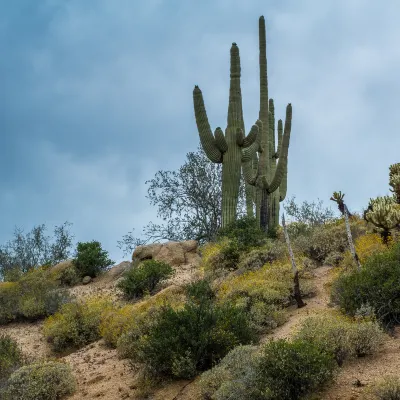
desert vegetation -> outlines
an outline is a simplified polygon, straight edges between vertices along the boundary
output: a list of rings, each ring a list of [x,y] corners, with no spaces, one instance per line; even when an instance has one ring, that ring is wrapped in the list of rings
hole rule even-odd
[[[279,120],[276,128],[274,102],[268,95],[266,57],[265,21],[262,16],[259,21],[260,67],[260,114],[249,133],[245,135],[240,86],[240,61],[238,45],[231,46],[231,86],[226,134],[218,127],[213,134],[209,125],[201,91],[197,85],[193,92],[194,109],[201,145],[198,153],[189,153],[185,164],[178,172],[160,171],[149,183],[149,198],[166,225],[149,224],[145,229],[145,240],[137,239],[130,231],[118,244],[127,253],[152,240],[196,240],[200,245],[198,262],[187,284],[175,278],[186,256],[180,255],[175,266],[149,251],[140,259],[133,259],[120,276],[111,274],[118,268],[98,241],[78,242],[72,256],[72,237],[67,230],[68,223],[56,228],[53,240],[43,235],[46,226],[35,227],[27,236],[17,229],[13,239],[0,248],[0,327],[40,325],[40,341],[44,342],[49,352],[44,358],[28,356],[18,342],[18,335],[0,334],[0,397],[5,399],[48,400],[88,395],[79,386],[82,370],[66,361],[100,343],[103,351],[115,352],[113,369],[121,359],[130,366],[130,393],[121,397],[147,398],[168,384],[194,388],[190,399],[217,400],[273,400],[323,398],[343,370],[355,360],[366,363],[379,356],[382,346],[394,335],[400,319],[400,163],[389,166],[389,187],[394,194],[371,200],[362,213],[349,212],[342,192],[334,192],[331,198],[339,206],[339,216],[320,201],[297,204],[293,196],[283,206],[290,222],[280,225],[280,203],[286,199],[292,104],[287,104],[285,122]],[[380,382],[370,382],[369,394],[377,399],[398,399],[400,390],[398,377],[387,377]],[[81,287],[100,289],[103,277],[109,277],[109,292],[78,294]],[[296,318],[297,322],[284,338],[275,333]],[[325,286],[318,281],[318,270],[330,271]],[[325,291],[329,296],[329,305],[322,300]],[[184,398],[181,390],[173,399]],[[310,303],[318,295],[320,304]]]

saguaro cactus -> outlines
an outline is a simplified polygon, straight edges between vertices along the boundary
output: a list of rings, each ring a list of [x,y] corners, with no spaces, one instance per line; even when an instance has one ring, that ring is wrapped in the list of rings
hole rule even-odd
[[[230,52],[230,85],[227,127],[224,134],[221,129],[217,127],[213,136],[205,109],[202,93],[199,87],[196,85],[193,92],[194,107],[196,122],[202,147],[210,160],[215,163],[222,163],[222,226],[224,227],[235,221],[236,217],[241,171],[241,148],[248,148],[257,148],[258,125],[253,125],[248,136],[243,135],[245,131],[243,117],[240,81],[241,72],[240,63],[239,49],[235,43],[233,43]]]
[[[259,20],[259,53],[260,75],[260,102],[259,121],[255,124],[259,126],[258,147],[254,152],[254,146],[242,150],[243,171],[246,182],[255,187],[256,216],[262,229],[266,231],[277,226],[279,222],[279,202],[285,199],[287,187],[287,161],[291,130],[292,110],[291,104],[287,105],[284,131],[282,134],[282,120],[278,120],[278,143],[277,150],[275,150],[275,113],[273,100],[268,98],[267,60],[266,55],[266,41],[265,20],[262,15]]]

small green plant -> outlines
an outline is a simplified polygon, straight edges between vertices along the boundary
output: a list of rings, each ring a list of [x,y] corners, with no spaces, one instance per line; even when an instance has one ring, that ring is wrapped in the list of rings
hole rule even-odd
[[[146,293],[152,293],[159,283],[171,277],[174,272],[173,268],[168,264],[163,262],[152,260],[145,260],[136,267],[130,268],[125,274],[122,280],[117,285],[123,292],[128,299],[130,299],[143,296]]]
[[[373,394],[377,400],[400,400],[400,378],[397,376],[387,376],[380,381],[376,385],[372,390]]]
[[[115,262],[108,258],[108,252],[102,249],[100,242],[96,241],[89,242],[78,242],[75,257],[73,263],[81,277],[88,276],[93,278],[99,275],[103,271],[109,267]]]
[[[16,341],[8,335],[1,334],[0,337],[0,390],[8,376],[22,365],[24,357]]]
[[[375,254],[367,258],[361,270],[355,270],[344,273],[339,276],[332,286],[332,301],[337,304],[348,314],[354,316],[360,308],[367,304],[373,309],[378,320],[385,326],[389,328],[400,321],[400,294],[397,282],[400,282],[400,243],[396,243],[385,251],[380,253]]]
[[[227,354],[231,349],[240,344],[250,343],[254,338],[254,333],[250,327],[245,313],[232,305],[219,305],[214,303],[211,295],[211,290],[203,280],[188,286],[188,299],[183,309],[175,310],[168,306],[163,307],[157,315],[154,322],[149,328],[148,332],[140,338],[134,337],[131,349],[130,355],[134,362],[141,362],[151,374],[168,376],[176,378],[191,378],[198,372],[209,368]]]
[[[257,384],[259,391],[262,395],[261,399],[280,400],[293,400],[300,399],[304,396],[314,391],[332,379],[334,375],[336,364],[333,358],[330,354],[323,352],[317,345],[307,341],[297,340],[290,342],[281,339],[276,341],[271,341],[264,346],[257,368],[258,379]]]
[[[47,361],[35,363],[22,367],[13,373],[8,380],[6,389],[3,395],[4,400],[57,400],[74,393],[76,389],[76,383],[69,366],[64,363],[53,361]]]

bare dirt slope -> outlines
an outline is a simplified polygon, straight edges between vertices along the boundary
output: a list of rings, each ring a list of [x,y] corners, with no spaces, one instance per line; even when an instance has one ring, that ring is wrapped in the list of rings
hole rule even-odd
[[[78,384],[78,391],[69,399],[73,400],[84,399],[100,399],[109,400],[130,398],[138,400],[136,381],[138,376],[137,371],[131,369],[127,361],[118,359],[116,350],[107,348],[101,340],[61,358],[71,365]],[[318,396],[320,400],[350,400],[367,398],[368,388],[378,379],[387,374],[399,373],[400,369],[400,329],[395,337],[387,337],[381,349],[377,355],[355,360],[347,363],[340,369],[336,382]],[[263,338],[264,342],[272,338],[290,338],[305,318],[328,308],[329,298],[324,286],[331,278],[329,267],[319,267],[314,272],[314,283],[316,287],[316,296],[307,300],[307,306],[301,309],[293,308],[288,309],[289,317],[288,322]],[[34,323],[16,323],[0,327],[0,333],[8,333],[18,341],[25,353],[34,358],[54,357],[41,332],[42,322]],[[154,400],[201,400],[196,383],[197,379],[192,381],[182,381],[169,383],[155,392],[150,398]],[[81,285],[73,288],[73,292],[79,297],[84,297],[90,294],[107,292],[119,296],[114,284],[121,275],[122,266],[117,266],[106,275],[86,286]],[[184,280],[190,280],[191,276],[186,276]],[[356,386],[357,379],[362,386]],[[187,271],[188,275],[193,272]]]

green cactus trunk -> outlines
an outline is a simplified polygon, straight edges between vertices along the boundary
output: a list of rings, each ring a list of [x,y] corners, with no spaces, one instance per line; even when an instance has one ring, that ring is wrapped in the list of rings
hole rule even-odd
[[[278,120],[278,143],[277,150],[275,150],[275,113],[273,100],[268,98],[268,88],[265,21],[263,16],[259,18],[259,54],[260,76],[260,103],[259,120],[257,124],[259,128],[258,147],[252,156],[251,162],[248,152],[243,152],[243,174],[248,184],[255,186],[256,193],[255,197],[256,209],[256,217],[261,227],[264,231],[273,230],[279,225],[279,202],[285,199],[287,187],[287,158],[291,129],[291,125],[292,109],[290,103],[287,107],[286,111],[285,130],[283,135],[282,128],[282,121]]]
[[[258,130],[258,126],[253,126],[248,136],[244,136],[244,127],[240,81],[241,72],[239,50],[236,44],[233,42],[230,53],[230,88],[227,127],[224,134],[220,128],[216,129],[213,135],[209,124],[204,104],[202,93],[198,86],[195,86],[193,93],[195,117],[202,147],[210,160],[217,163],[222,163],[222,226],[225,227],[236,220],[239,190],[240,186],[241,168],[242,148],[248,148],[252,146],[257,138]]]

